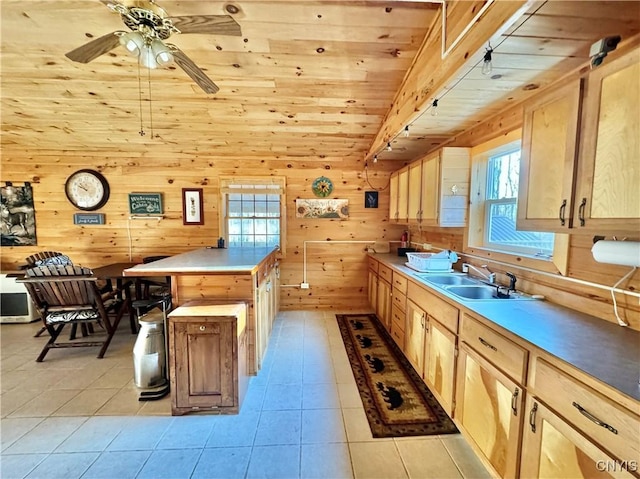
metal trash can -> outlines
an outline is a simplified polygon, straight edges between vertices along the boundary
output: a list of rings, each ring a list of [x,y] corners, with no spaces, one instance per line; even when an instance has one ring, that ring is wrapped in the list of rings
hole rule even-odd
[[[140,330],[133,349],[134,381],[137,388],[146,389],[157,387],[166,384],[166,355],[164,331],[164,314],[160,311],[153,311],[138,319],[140,326]]]

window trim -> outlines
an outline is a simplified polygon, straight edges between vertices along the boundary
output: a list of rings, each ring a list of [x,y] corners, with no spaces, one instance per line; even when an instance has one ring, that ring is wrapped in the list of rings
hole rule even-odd
[[[269,176],[265,177],[247,177],[221,176],[219,179],[220,202],[219,227],[220,236],[224,238],[226,243],[229,244],[228,220],[227,203],[229,194],[268,194],[272,195],[276,194],[280,196],[280,237],[279,248],[281,257],[285,257],[286,247],[286,217],[286,178]],[[247,190],[243,191],[238,188],[231,188],[232,185],[252,185],[277,186],[277,188],[270,188]]]
[[[569,235],[565,234],[555,233],[553,256],[551,258],[534,253],[530,254],[505,250],[504,248],[493,248],[484,244],[484,227],[486,215],[487,162],[489,158],[504,154],[514,150],[514,145],[519,148],[521,141],[521,129],[516,129],[504,135],[490,140],[471,149],[471,172],[469,218],[468,227],[464,229],[463,253],[469,254],[489,260],[493,259],[497,261],[530,268],[555,274],[567,275],[569,243]]]

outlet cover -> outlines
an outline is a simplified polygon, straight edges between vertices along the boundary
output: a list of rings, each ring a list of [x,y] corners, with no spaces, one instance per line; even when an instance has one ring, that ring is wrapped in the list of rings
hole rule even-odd
[[[310,287],[309,283],[301,283],[300,286],[301,289],[309,289]]]

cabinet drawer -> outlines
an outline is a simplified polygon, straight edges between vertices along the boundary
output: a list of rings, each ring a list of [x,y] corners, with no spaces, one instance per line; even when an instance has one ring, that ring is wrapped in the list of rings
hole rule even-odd
[[[396,307],[403,311],[406,311],[406,295],[398,291],[394,288],[393,290],[392,297],[392,304]]]
[[[532,385],[537,397],[578,429],[582,431],[593,440],[621,460],[638,460],[640,456],[640,418],[632,412],[616,404],[603,395],[540,358],[536,358],[535,368],[532,374]]]
[[[521,384],[524,384],[528,354],[526,350],[473,318],[467,314],[464,314],[460,336],[462,340],[486,358],[497,367],[503,371],[513,379]]]
[[[405,330],[405,313],[401,311],[397,307],[393,306],[392,311],[391,326],[390,333],[400,348],[404,350]]]
[[[379,262],[373,258],[369,256],[370,257],[367,257],[368,264],[368,268],[378,274]]]
[[[392,284],[394,291],[396,290],[404,294],[406,294],[407,290],[407,286],[408,282],[407,278],[403,276],[396,272],[393,272],[393,280]]]
[[[379,264],[379,268],[378,271],[379,277],[385,279],[388,283],[392,283],[392,269],[382,264]]]
[[[405,312],[401,310],[395,306],[393,305],[392,310],[391,318],[392,330],[394,327],[404,333],[405,329]]]
[[[407,298],[415,303],[429,315],[437,320],[453,333],[458,333],[458,320],[459,310],[454,306],[450,304],[431,293],[424,287],[409,281],[407,288]]]

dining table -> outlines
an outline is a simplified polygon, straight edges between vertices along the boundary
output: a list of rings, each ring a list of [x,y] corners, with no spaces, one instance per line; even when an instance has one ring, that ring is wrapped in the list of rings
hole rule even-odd
[[[104,265],[96,268],[92,268],[93,275],[98,279],[106,281],[112,289],[114,281],[117,290],[123,292],[126,298],[130,299],[130,279],[124,277],[123,271],[138,264],[134,262],[119,262]],[[131,301],[128,301],[128,311],[132,335],[138,333],[138,326],[136,314],[134,309],[131,305]],[[134,284],[136,299],[140,294],[140,290],[139,281],[135,281]]]

